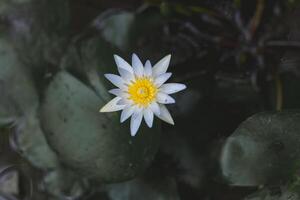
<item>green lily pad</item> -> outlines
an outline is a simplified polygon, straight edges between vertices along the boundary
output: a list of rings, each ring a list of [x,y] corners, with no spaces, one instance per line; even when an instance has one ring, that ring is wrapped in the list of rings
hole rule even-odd
[[[45,169],[52,168],[56,165],[56,159],[54,154],[48,145],[39,124],[39,120],[36,113],[39,106],[39,99],[30,73],[28,72],[26,67],[20,62],[11,42],[3,34],[0,38],[0,66],[1,70],[0,75],[0,88],[2,95],[0,102],[0,126],[15,123],[16,125],[15,131],[16,133],[15,141],[19,150],[20,150],[22,155],[31,162],[34,166]]]
[[[68,198],[77,199],[83,195],[85,191],[86,187],[88,187],[87,183],[81,180],[71,171],[60,168],[60,169],[49,172],[43,179],[42,181],[42,185],[45,192],[50,195],[56,197],[56,199],[63,199],[61,200]]]
[[[5,92],[2,93],[3,96],[0,100],[0,126],[4,126],[6,125],[11,124],[16,121],[19,114],[18,110],[15,104],[12,100],[11,96],[9,96],[7,91],[3,89],[3,86],[0,86],[1,87],[0,90]]]
[[[120,124],[118,114],[114,113],[110,114],[99,113],[99,109],[106,103],[89,88],[71,75],[66,72],[59,72],[55,77],[47,89],[41,112],[43,128],[46,132],[46,136],[50,145],[57,153],[61,161],[73,169],[77,170],[82,176],[94,179],[103,182],[117,182],[131,179],[144,170],[149,165],[158,149],[159,143],[160,132],[158,127],[151,129],[141,127],[136,137],[131,137],[129,131],[127,124]]]
[[[43,131],[40,126],[40,121],[38,117],[36,112],[33,112],[29,114],[28,113],[27,117],[19,121],[16,128],[15,133],[15,141],[18,148],[22,156],[24,156],[34,166],[41,169],[53,169],[59,166],[59,164],[56,156],[52,149],[49,146],[47,142]]]
[[[161,177],[159,180],[151,181],[147,181],[140,178],[129,181],[123,183],[111,184],[106,187],[108,192],[108,196],[109,196],[111,200],[140,200],[142,196],[144,200],[179,200],[180,198],[178,193],[175,179],[169,178],[165,178]]]
[[[135,17],[134,13],[130,12],[121,12],[119,13],[114,13],[113,15],[107,16],[107,14],[103,14],[97,18],[94,22],[94,26],[101,30],[102,35],[105,40],[110,43],[115,45],[117,47],[122,50],[127,50],[130,45],[130,31],[132,28],[134,21],[135,21]]]
[[[152,36],[158,28],[162,23],[162,17],[160,13],[156,10],[140,12],[116,11],[109,11],[102,14],[93,21],[92,25],[100,32],[103,39],[115,47],[116,47],[122,51],[125,52],[136,49],[137,45],[145,40],[146,37]]]
[[[105,80],[104,82],[103,78],[105,73],[111,73],[112,71],[116,71],[117,67],[115,65],[113,57],[114,52],[117,50],[113,48],[105,41],[99,37],[92,37],[87,39],[78,41],[74,44],[70,46],[60,65],[61,69],[65,70],[70,71],[78,77],[82,81],[91,87],[97,94],[100,97],[105,101],[109,101],[110,97],[106,91],[106,86],[109,86],[109,83]]]
[[[264,189],[260,191],[250,195],[243,199],[246,200],[299,200],[300,198],[298,194],[292,191],[291,191],[286,187],[282,187],[277,189],[279,189],[280,190],[276,192],[272,192],[268,189]]]
[[[10,32],[10,37],[13,42],[15,47],[19,52],[19,58],[30,67],[40,68],[49,65],[58,65],[64,52],[64,48],[67,44],[69,25],[69,6],[68,1],[64,0],[11,0],[6,3],[0,4],[0,12],[5,19],[7,28]],[[2,9],[1,13],[1,5],[3,5]]]
[[[224,145],[220,160],[222,172],[225,177],[232,185],[249,186],[254,186],[266,184],[277,185],[287,181],[291,179],[296,170],[299,166],[300,154],[300,149],[299,145],[300,140],[300,136],[299,132],[300,128],[300,111],[283,111],[281,112],[267,112],[256,114],[244,121],[226,141]]]
[[[0,102],[0,126],[8,124],[16,121],[18,117],[26,115],[27,111],[34,109],[38,106],[38,99],[36,91],[31,76],[28,72],[24,66],[19,60],[14,48],[9,39],[2,34],[0,37],[0,66],[1,70],[0,75],[0,88],[2,96]]]
[[[163,31],[166,23],[158,9],[151,9],[151,6],[146,6],[137,12],[133,12],[121,10],[109,10],[103,13],[94,20],[91,27],[94,28],[99,32],[99,36],[111,46],[119,50],[112,52],[118,54],[124,58],[129,58],[133,52],[137,53],[141,57],[144,63],[148,58],[153,64],[164,56],[171,53],[175,55],[174,46],[170,46],[171,40],[173,45],[174,42],[167,33]],[[187,53],[187,49],[185,48],[181,53],[180,51],[180,56],[173,56],[172,61],[172,65],[183,59]],[[175,44],[176,47],[180,46],[179,42]]]

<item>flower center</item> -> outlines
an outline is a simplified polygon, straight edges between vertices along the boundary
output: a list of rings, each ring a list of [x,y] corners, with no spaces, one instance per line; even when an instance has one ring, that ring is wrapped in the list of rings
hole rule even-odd
[[[146,77],[141,78],[137,79],[128,86],[129,99],[131,99],[135,104],[139,106],[144,107],[148,106],[155,98],[157,93],[157,88],[153,83],[153,82],[150,78]]]

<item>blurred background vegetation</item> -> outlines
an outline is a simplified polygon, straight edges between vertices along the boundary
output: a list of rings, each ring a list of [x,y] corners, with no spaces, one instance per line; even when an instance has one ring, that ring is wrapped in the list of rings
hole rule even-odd
[[[123,0],[0,0],[0,200],[195,200],[300,200],[300,8],[297,0],[167,0]],[[117,54],[128,60],[134,51],[144,60],[149,59],[154,63],[167,54],[173,54],[169,70],[174,74],[172,82],[183,82],[189,87],[176,96],[177,103],[169,107],[176,123],[174,127],[156,122],[154,129],[143,128],[135,138],[129,135],[128,124],[119,124],[119,114],[99,114],[98,109],[111,98],[106,91],[112,87],[103,77],[103,73],[110,73],[116,70],[112,54]]]

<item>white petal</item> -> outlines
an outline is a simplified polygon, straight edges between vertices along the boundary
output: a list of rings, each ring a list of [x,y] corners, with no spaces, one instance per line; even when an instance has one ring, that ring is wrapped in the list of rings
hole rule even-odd
[[[158,100],[156,101],[162,104],[170,104],[175,103],[175,99],[168,95],[164,93],[160,92],[158,92],[157,95],[156,99]]]
[[[154,83],[157,87],[159,87],[163,84],[171,77],[172,73],[164,73],[155,78]]]
[[[144,73],[144,75],[149,77],[152,76],[152,66],[149,60],[147,60],[145,64]]]
[[[165,105],[161,105],[160,103],[159,107],[160,105],[160,111],[161,111],[160,115],[156,115],[157,117],[166,122],[170,124],[174,125],[174,121],[171,115]]]
[[[132,68],[129,64],[129,63],[124,60],[124,59],[117,55],[114,55],[114,57],[116,64],[119,70],[119,68],[121,68],[130,72],[131,73],[133,73],[133,69]]]
[[[143,76],[144,70],[142,62],[140,60],[136,54],[133,54],[132,57],[132,64],[133,70],[136,76],[140,77]]]
[[[121,99],[120,97],[116,97],[110,101],[100,109],[100,112],[112,112],[121,110],[126,106],[122,105],[118,105],[118,103]]]
[[[120,121],[122,123],[128,119],[133,113],[135,110],[135,106],[126,106],[123,110],[121,114]]]
[[[159,88],[160,90],[161,91],[167,94],[172,94],[180,91],[186,89],[186,85],[178,83],[166,83],[168,84],[164,84]]]
[[[121,89],[117,88],[113,89],[112,89],[108,91],[110,93],[116,96],[121,96],[122,92],[123,93]]]
[[[123,98],[117,103],[121,105],[125,103],[121,103],[122,99],[127,99],[129,98],[129,94],[125,92],[120,89],[116,88],[117,89],[112,89],[108,91],[110,93],[114,95]],[[128,100],[127,102],[132,102]]]
[[[125,99],[129,100],[130,95],[126,92],[123,91],[120,95],[120,97],[124,98]]]
[[[149,105],[149,107],[154,114],[159,115],[160,113],[160,108],[158,104],[159,103],[153,102]]]
[[[132,105],[132,101],[130,100],[126,97],[125,98],[121,98],[121,100],[118,100],[120,101],[116,103],[119,105]]]
[[[142,119],[143,115],[143,112],[139,111],[135,111],[137,112],[134,112],[131,118],[130,128],[131,132],[131,136],[135,136],[141,124]]]
[[[167,70],[170,62],[171,56],[170,54],[161,59],[158,63],[154,65],[153,70],[153,76],[155,77],[160,75],[164,73],[166,73]]]
[[[124,81],[120,76],[112,74],[106,74],[104,75],[111,83],[120,88],[124,88],[125,84],[124,86]]]
[[[150,108],[145,108],[147,109],[144,109],[143,113],[145,121],[149,128],[151,128],[153,124],[153,120],[154,116],[153,118],[154,115]]]
[[[121,68],[119,68],[119,72],[121,76],[124,80],[126,82],[131,82],[129,81],[134,80],[134,74],[133,74],[126,70]]]

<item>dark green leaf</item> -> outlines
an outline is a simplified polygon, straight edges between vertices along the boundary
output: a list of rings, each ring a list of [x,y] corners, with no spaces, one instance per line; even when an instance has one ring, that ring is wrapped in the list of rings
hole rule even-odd
[[[93,91],[66,72],[62,72],[57,74],[47,90],[42,109],[42,122],[46,132],[48,140],[51,146],[58,154],[60,159],[66,164],[79,172],[83,176],[95,179],[104,182],[117,182],[127,180],[132,178],[143,171],[150,163],[158,149],[160,132],[158,128],[149,129],[141,126],[137,137],[130,137],[129,129],[126,124],[120,124],[118,114],[114,113],[110,114],[99,113],[99,110],[106,102],[95,94]]]
[[[299,141],[300,143],[300,136],[299,132],[300,128],[300,111],[284,111],[282,112],[268,112],[256,114],[242,123],[233,134],[229,137],[225,143],[221,157],[221,166],[223,174],[232,185],[251,186],[256,186],[266,184],[276,185],[290,180],[293,176],[299,166],[300,152]]]

